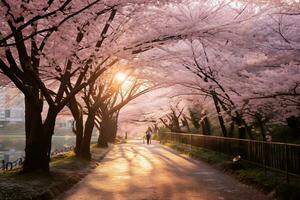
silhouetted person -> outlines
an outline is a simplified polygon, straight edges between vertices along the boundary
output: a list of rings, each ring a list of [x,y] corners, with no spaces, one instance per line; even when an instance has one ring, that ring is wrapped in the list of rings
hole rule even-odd
[[[149,126],[146,132],[147,145],[151,144],[151,137],[152,131],[150,127]]]

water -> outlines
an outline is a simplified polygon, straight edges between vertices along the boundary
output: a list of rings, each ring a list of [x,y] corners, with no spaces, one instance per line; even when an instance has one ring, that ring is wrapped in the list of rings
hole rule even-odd
[[[4,154],[9,154],[9,161],[13,161],[23,156],[24,155],[25,141],[25,135],[0,135],[0,161],[4,159]],[[68,146],[75,145],[75,136],[71,134],[67,135],[54,135],[52,138],[52,151],[56,149],[61,149]],[[96,142],[98,136],[96,135],[92,137],[92,142]]]

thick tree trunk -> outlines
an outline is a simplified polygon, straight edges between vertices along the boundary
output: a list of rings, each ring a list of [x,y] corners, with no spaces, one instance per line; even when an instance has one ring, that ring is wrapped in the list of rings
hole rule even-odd
[[[100,125],[100,131],[98,139],[97,146],[103,148],[107,148],[108,146],[108,142],[114,143],[117,135],[118,123],[118,114],[119,113],[110,115],[107,113],[103,113],[102,115],[102,119]]]
[[[108,140],[107,141],[111,143],[114,143],[116,139],[118,126],[117,127],[118,123],[116,117],[113,117],[109,119],[107,124],[107,128],[106,130],[108,131],[106,135],[107,135]]]
[[[37,107],[37,105],[32,104],[31,100],[30,100],[25,97],[25,120],[26,140],[25,155],[25,159],[22,172],[27,172],[40,171],[49,172],[49,167],[51,148],[51,141],[54,129],[57,113],[50,110],[44,124],[43,124],[42,120],[42,116],[40,111],[41,109]]]
[[[78,155],[80,151],[81,147],[81,145],[83,137],[83,128],[84,130],[83,123],[83,119],[82,114],[79,119],[75,120],[76,132],[76,140],[75,145],[76,145],[74,149],[75,154]]]
[[[78,106],[78,104],[75,97],[74,97],[72,98],[71,98],[68,106],[71,111],[72,114],[75,122],[75,126],[73,127],[73,131],[76,136],[76,140],[75,145],[76,145],[74,149],[75,154],[77,155],[79,154],[82,142],[84,130],[83,123],[83,115],[82,111]]]
[[[108,116],[104,114],[102,117],[102,120],[100,124],[100,130],[98,139],[97,146],[103,148],[107,148],[108,146],[109,134],[110,136],[111,128],[110,121],[111,121],[109,117],[110,116]]]
[[[56,123],[56,119],[58,112],[56,109],[52,109],[51,106],[48,111],[48,113],[44,123],[43,129],[45,137],[45,146],[47,153],[48,170],[49,170],[49,166],[51,153],[52,141],[52,137],[54,133],[55,123]]]
[[[43,130],[43,126],[41,113],[38,108],[31,104],[30,100],[25,97],[25,126],[26,136],[25,155],[25,159],[22,172],[29,172],[37,170],[48,171],[49,171],[49,164],[47,164],[47,152],[45,148],[46,142]]]
[[[101,131],[100,131],[98,139],[97,146],[101,148],[108,148],[108,142],[105,134],[102,134]]]
[[[81,144],[80,151],[78,155],[79,156],[85,159],[91,159],[91,155],[90,148],[91,139],[95,122],[96,110],[94,109],[89,112],[85,125],[84,134]]]

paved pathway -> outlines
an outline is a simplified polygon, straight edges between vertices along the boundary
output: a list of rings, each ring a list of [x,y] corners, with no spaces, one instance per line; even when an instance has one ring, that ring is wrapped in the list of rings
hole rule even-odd
[[[266,196],[252,188],[240,183],[231,177],[223,173],[212,168],[208,165],[202,162],[196,161],[176,152],[173,150],[158,144],[153,144],[148,146],[140,141],[132,141],[127,144],[117,145],[112,149],[97,168],[80,182],[62,196],[59,200],[268,200]]]

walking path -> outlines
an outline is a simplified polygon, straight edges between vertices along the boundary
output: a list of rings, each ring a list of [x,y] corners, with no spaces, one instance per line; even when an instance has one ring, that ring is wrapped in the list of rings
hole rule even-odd
[[[163,146],[156,143],[148,146],[140,141],[129,141],[129,144],[115,145],[96,169],[70,190],[59,198],[61,200],[267,200],[268,197],[252,188],[241,183],[229,176],[219,171],[214,169],[205,163],[196,161],[169,148]]]

